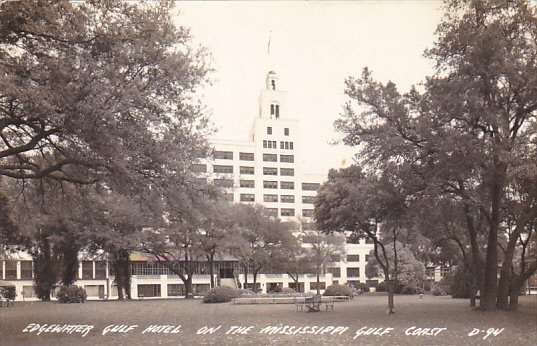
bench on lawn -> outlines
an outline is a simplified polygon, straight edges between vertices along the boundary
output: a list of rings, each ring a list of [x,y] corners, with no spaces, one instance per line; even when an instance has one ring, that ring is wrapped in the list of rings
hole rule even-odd
[[[12,306],[13,308],[14,300],[7,298],[0,297],[0,307],[3,307],[4,302],[6,306],[7,307]]]

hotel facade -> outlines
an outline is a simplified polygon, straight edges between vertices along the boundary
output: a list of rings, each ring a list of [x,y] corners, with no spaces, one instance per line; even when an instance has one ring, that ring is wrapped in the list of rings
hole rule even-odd
[[[266,75],[264,88],[260,91],[258,115],[254,117],[247,141],[212,140],[213,154],[210,159],[203,159],[192,167],[200,179],[206,180],[223,189],[227,199],[235,203],[262,204],[273,216],[285,221],[294,221],[300,224],[300,232],[308,232],[314,229],[313,221],[314,203],[317,191],[327,176],[309,174],[302,169],[300,152],[306,150],[301,143],[299,122],[288,114],[287,93],[279,89],[279,78],[273,70]],[[150,256],[136,253],[131,256],[132,266],[132,297],[167,298],[182,296],[184,286],[179,277],[151,260]],[[348,238],[344,252],[334,256],[332,265],[325,268],[320,280],[321,293],[328,286],[335,283],[352,285],[367,282],[374,285],[378,280],[366,280],[365,267],[373,245],[363,240]],[[96,257],[80,256],[77,284],[84,287],[88,293],[88,299],[114,299],[117,295],[113,274],[109,270],[107,261]],[[32,262],[28,255],[21,253],[16,257],[0,262],[0,278],[16,284],[17,300],[34,300]],[[289,275],[267,271],[259,274],[257,280],[263,293],[269,292],[277,286],[292,287],[301,292],[315,291],[317,287],[315,274],[300,275],[298,287]],[[237,260],[230,256],[216,261],[216,281],[221,285],[244,287],[245,277],[244,270]],[[210,288],[209,270],[206,262],[199,262],[199,268],[193,278],[194,293],[199,295]],[[249,274],[247,282],[253,282],[253,276]]]

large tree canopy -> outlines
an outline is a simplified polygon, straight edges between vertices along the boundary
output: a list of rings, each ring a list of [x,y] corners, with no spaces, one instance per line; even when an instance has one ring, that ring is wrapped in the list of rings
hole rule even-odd
[[[481,306],[487,310],[506,306],[507,284],[511,272],[513,253],[519,235],[527,231],[528,227],[537,216],[535,193],[531,187],[537,184],[536,140],[537,136],[537,18],[535,5],[523,0],[510,1],[504,0],[472,1],[449,0],[445,2],[446,15],[437,30],[437,39],[433,47],[425,52],[435,63],[436,72],[421,86],[401,95],[392,81],[385,84],[373,80],[370,70],[364,69],[361,78],[348,78],[346,93],[352,100],[345,106],[343,115],[336,123],[336,128],[344,134],[344,143],[361,147],[360,156],[369,168],[381,171],[391,170],[395,163],[402,180],[417,187],[414,197],[449,197],[464,214],[464,219],[471,247],[474,276],[480,277],[477,224],[484,218],[488,235],[485,258],[484,277],[481,287]],[[502,267],[502,279],[498,282],[498,243],[505,241],[508,222],[513,223],[504,255],[506,259]],[[517,205],[516,218],[508,217],[507,205],[512,205],[514,199]],[[523,195],[518,195],[521,181],[525,186]]]
[[[203,49],[192,49],[188,29],[174,26],[171,14],[172,1],[135,4],[117,1],[90,1],[80,4],[67,1],[4,1],[0,7],[0,175],[16,178],[47,178],[82,183],[92,182],[111,176],[110,182],[127,187],[137,186],[131,180],[142,178],[153,179],[176,173],[184,172],[193,155],[205,148],[204,135],[208,125],[201,108],[193,98],[193,91],[206,80],[207,68]]]

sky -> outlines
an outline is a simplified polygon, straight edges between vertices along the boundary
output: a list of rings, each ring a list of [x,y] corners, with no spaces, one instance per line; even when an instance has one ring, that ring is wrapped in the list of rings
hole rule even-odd
[[[340,116],[343,106],[348,99],[344,93],[344,80],[350,76],[359,76],[366,65],[371,70],[375,79],[382,82],[394,81],[401,92],[407,91],[411,85],[422,82],[433,70],[433,63],[423,57],[423,51],[434,43],[436,26],[442,18],[441,1],[298,1],[294,2],[226,1],[193,1],[176,3],[180,12],[176,17],[176,24],[190,27],[194,44],[204,46],[210,52],[212,67],[216,70],[209,75],[213,82],[201,90],[200,95],[218,132],[213,136],[220,139],[247,140],[252,121],[258,114],[258,97],[268,71],[275,70],[279,78],[279,89],[287,91],[289,118],[300,119],[300,143],[304,172],[326,175],[329,169],[348,166],[357,150],[340,144],[329,144],[341,138],[332,125]],[[270,39],[270,54],[267,48]]]

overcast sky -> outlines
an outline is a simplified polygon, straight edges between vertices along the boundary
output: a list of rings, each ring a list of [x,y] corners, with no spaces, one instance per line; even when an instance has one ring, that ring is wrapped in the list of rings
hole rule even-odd
[[[211,52],[215,71],[212,75],[213,84],[203,90],[203,101],[207,106],[218,132],[215,137],[223,139],[246,140],[254,117],[258,116],[258,95],[264,84],[267,70],[275,70],[279,77],[279,89],[288,91],[289,117],[300,120],[301,150],[305,173],[326,174],[329,168],[341,168],[343,159],[349,162],[355,150],[341,145],[333,146],[328,143],[339,137],[332,127],[339,115],[346,100],[344,93],[344,81],[347,76],[359,76],[365,65],[372,70],[374,78],[383,82],[390,80],[396,83],[401,91],[406,91],[410,85],[421,82],[432,70],[432,64],[422,56],[424,49],[432,45],[436,27],[441,18],[441,1],[431,1],[277,2],[242,1],[238,2],[218,1],[177,2],[180,12],[177,23],[191,28],[195,43],[204,46]],[[267,49],[270,31],[271,40],[269,55]]]

